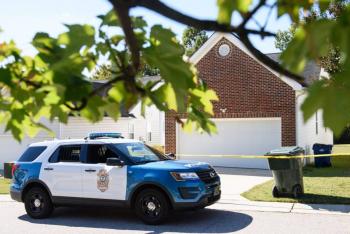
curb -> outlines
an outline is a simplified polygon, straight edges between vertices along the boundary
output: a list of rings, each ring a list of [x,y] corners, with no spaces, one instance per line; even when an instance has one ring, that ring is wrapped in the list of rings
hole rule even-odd
[[[337,215],[346,215],[350,216],[350,205],[326,204],[309,204],[291,203],[269,202],[260,202],[240,200],[222,199],[211,207],[215,208],[228,210],[246,211],[269,212],[293,213],[300,214],[314,214]]]
[[[0,194],[0,203],[3,202],[15,202],[15,201],[11,199],[10,195],[4,194]]]

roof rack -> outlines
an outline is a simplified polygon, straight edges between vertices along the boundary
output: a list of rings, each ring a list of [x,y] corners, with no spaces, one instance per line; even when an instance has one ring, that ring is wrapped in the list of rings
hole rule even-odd
[[[121,134],[121,133],[105,132],[103,133],[90,133],[89,136],[84,138],[85,140],[89,139],[91,140],[105,138],[124,138]]]

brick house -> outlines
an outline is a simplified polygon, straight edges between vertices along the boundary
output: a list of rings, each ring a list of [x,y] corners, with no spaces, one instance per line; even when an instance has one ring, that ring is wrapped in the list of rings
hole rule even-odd
[[[70,117],[67,125],[55,121],[51,123],[43,123],[56,133],[56,137],[61,139],[72,138],[84,138],[89,132],[108,131],[120,132],[123,136],[144,141],[150,145],[165,145],[165,151],[176,153],[180,159],[191,159],[209,162],[215,166],[254,168],[267,168],[267,160],[259,159],[235,159],[218,156],[231,154],[262,155],[272,149],[282,146],[290,146],[297,145],[305,148],[307,153],[310,153],[310,148],[315,142],[333,144],[333,135],[331,131],[324,128],[320,112],[312,117],[310,121],[304,123],[300,109],[300,105],[306,96],[304,89],[300,84],[286,77],[281,76],[263,65],[250,54],[235,36],[231,34],[214,33],[209,39],[190,59],[196,66],[202,79],[217,92],[220,101],[215,103],[215,115],[213,119],[218,129],[218,134],[209,136],[208,134],[186,133],[177,125],[172,115],[161,112],[154,106],[146,108],[146,117],[141,116],[140,103],[129,113],[123,113],[122,118],[115,122],[107,116],[100,123],[92,124],[79,117]],[[33,139],[25,138],[21,144],[15,141],[12,136],[0,127],[0,145],[4,150],[4,156],[0,160],[0,170],[4,162],[16,160],[29,143],[53,139],[45,133],[41,133]],[[309,83],[325,75],[322,69],[315,64],[309,63],[303,74]],[[157,80],[161,77],[144,77],[144,81]],[[274,53],[267,56],[277,61],[279,54]],[[97,87],[107,81],[96,81],[93,85]]]
[[[256,168],[267,168],[267,160],[259,159],[235,159],[216,156],[210,157],[205,155],[231,154],[262,155],[273,148],[298,145],[304,147],[308,153],[312,144],[316,142],[327,143],[333,143],[333,135],[331,131],[323,127],[322,119],[318,113],[308,122],[304,123],[300,110],[300,106],[306,95],[304,87],[290,78],[281,76],[258,61],[233,34],[214,33],[208,40],[189,60],[195,64],[201,78],[207,82],[208,86],[216,91],[220,101],[215,103],[214,108],[215,115],[213,119],[218,128],[218,134],[210,136],[206,134],[192,133],[185,133],[176,123],[171,113],[165,115],[165,148],[167,152],[173,152],[179,154],[181,159],[193,159],[207,161],[217,166],[222,166]],[[327,74],[315,64],[309,63],[304,71],[304,75],[309,83]],[[278,61],[278,54],[268,54],[273,59]],[[180,156],[182,155],[197,155],[195,156]]]

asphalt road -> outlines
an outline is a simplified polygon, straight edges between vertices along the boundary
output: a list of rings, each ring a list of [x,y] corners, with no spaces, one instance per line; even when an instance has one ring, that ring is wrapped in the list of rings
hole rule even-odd
[[[308,233],[350,233],[350,227],[349,216],[341,215],[303,214],[272,212],[248,212],[236,211],[227,209],[221,205],[214,205],[209,208],[195,212],[176,213],[172,215],[167,223],[159,226],[152,226],[146,225],[139,221],[132,212],[107,208],[57,208],[51,218],[43,220],[34,220],[29,218],[26,214],[22,203],[4,201],[0,203],[0,234],[8,234],[19,233],[28,234],[40,234],[44,233],[53,234],[65,234],[72,233],[76,234],[85,233],[192,233],[229,233],[233,232],[246,233]]]

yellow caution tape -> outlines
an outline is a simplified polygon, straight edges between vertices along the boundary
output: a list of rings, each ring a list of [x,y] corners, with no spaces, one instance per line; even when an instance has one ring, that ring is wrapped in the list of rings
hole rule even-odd
[[[333,157],[350,156],[350,153],[343,153],[339,154],[328,154],[308,155],[301,155],[293,156],[279,155],[281,156],[276,155],[272,156],[254,155],[234,155],[214,154],[208,155],[202,154],[176,154],[177,157],[218,157],[233,158],[258,159],[283,159],[302,158],[309,158],[328,157]]]

